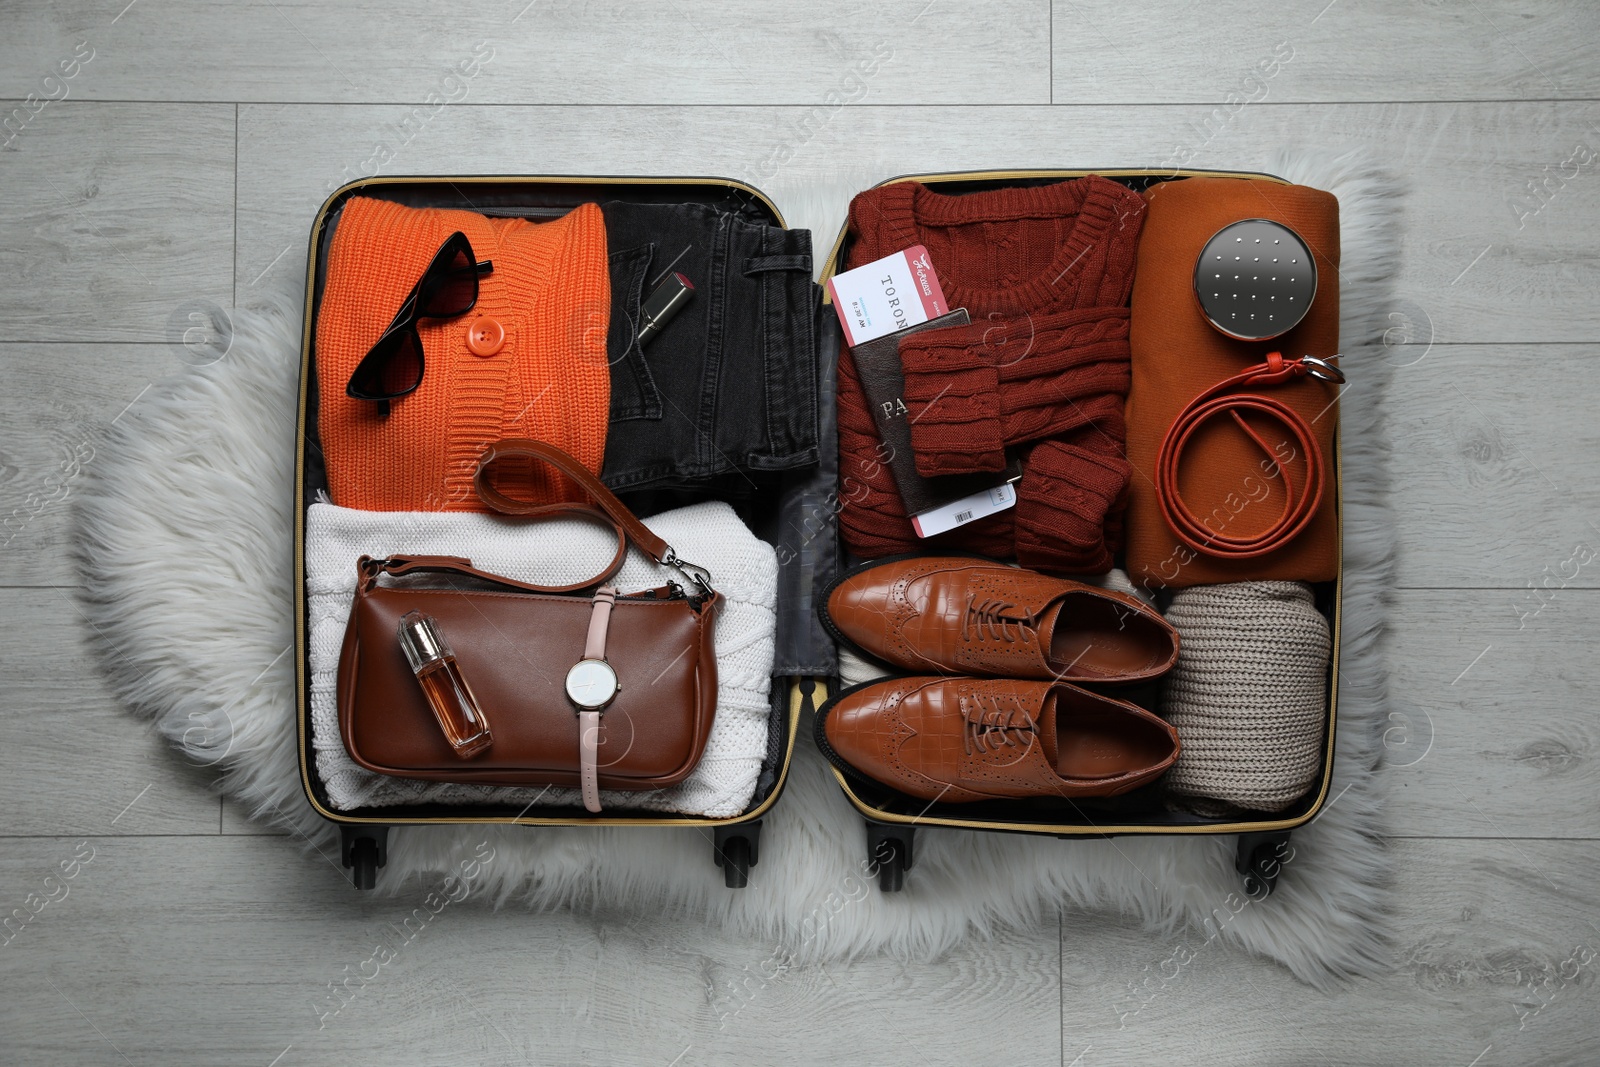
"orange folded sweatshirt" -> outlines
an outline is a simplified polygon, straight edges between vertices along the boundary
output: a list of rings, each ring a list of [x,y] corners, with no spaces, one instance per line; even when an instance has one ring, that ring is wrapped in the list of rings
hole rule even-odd
[[[1138,249],[1131,307],[1132,382],[1126,406],[1127,456],[1133,469],[1126,522],[1126,571],[1136,584],[1151,590],[1257,579],[1320,581],[1337,577],[1339,553],[1333,444],[1338,420],[1337,387],[1308,377],[1276,386],[1248,387],[1243,391],[1268,394],[1292,407],[1311,426],[1327,470],[1320,501],[1309,525],[1285,545],[1257,558],[1218,559],[1181,544],[1161,512],[1155,490],[1155,466],[1162,440],[1180,412],[1203,390],[1262,361],[1273,350],[1292,360],[1308,354],[1327,359],[1338,352],[1340,235],[1337,198],[1320,190],[1256,179],[1196,177],[1154,185],[1147,194],[1148,209]],[[1306,317],[1290,332],[1269,342],[1242,342],[1227,338],[1208,323],[1193,291],[1194,266],[1205,243],[1225,225],[1252,217],[1276,221],[1296,231],[1313,251],[1318,273],[1316,297]],[[1287,494],[1271,460],[1228,418],[1209,421],[1190,440],[1180,468],[1179,487],[1186,505],[1216,531],[1242,536],[1269,529],[1284,510]],[[1306,484],[1306,465],[1278,423],[1247,416],[1275,449],[1297,488]]]
[[[370,510],[485,511],[472,486],[477,459],[487,445],[503,437],[529,437],[558,445],[598,475],[607,437],[610,383],[606,347],[610,295],[605,230],[599,206],[585,203],[557,220],[535,223],[519,218],[489,218],[471,211],[413,208],[376,198],[354,197],[345,204],[331,242],[314,340],[319,393],[318,425],[332,499],[337,505]],[[461,317],[418,321],[426,372],[418,390],[393,402],[386,416],[378,403],[351,399],[344,390],[352,372],[386,328],[446,237],[458,230],[467,236],[479,261],[492,260],[493,272],[481,276],[478,304]],[[497,465],[496,487],[520,499],[544,503],[584,498],[575,484],[548,468],[525,461]],[[470,348],[467,334],[476,328],[480,339]],[[497,346],[481,340],[503,335]]]

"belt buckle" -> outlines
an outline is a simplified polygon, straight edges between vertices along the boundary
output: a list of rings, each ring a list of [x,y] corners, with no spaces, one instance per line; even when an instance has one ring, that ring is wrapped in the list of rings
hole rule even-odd
[[[1329,361],[1312,355],[1303,355],[1299,362],[1307,368],[1307,372],[1310,376],[1329,383],[1338,384],[1344,384],[1347,380],[1346,375],[1335,365]],[[1340,358],[1336,354],[1333,359]]]

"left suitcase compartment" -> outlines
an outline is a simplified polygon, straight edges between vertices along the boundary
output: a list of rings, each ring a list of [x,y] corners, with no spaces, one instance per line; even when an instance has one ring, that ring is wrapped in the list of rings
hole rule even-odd
[[[342,861],[358,889],[371,889],[386,861],[389,828],[425,824],[616,825],[707,828],[728,887],[743,887],[759,859],[762,818],[779,797],[790,763],[801,713],[826,699],[826,679],[836,674],[833,645],[817,624],[810,592],[835,566],[831,396],[834,317],[812,281],[809,235],[788,230],[773,203],[752,186],[721,178],[489,177],[375,177],[343,186],[324,203],[311,228],[301,370],[295,481],[295,626],[300,765],[303,789],[315,811],[341,828]],[[357,554],[477,555],[478,551],[449,551],[454,522],[483,520],[484,528],[515,525],[434,500],[363,510],[336,506],[366,492],[348,473],[331,494],[320,409],[329,381],[318,376],[318,317],[328,296],[330,246],[357,201],[363,209],[425,208],[473,212],[490,220],[559,220],[583,205],[604,204],[608,235],[624,235],[609,247],[612,306],[590,299],[550,336],[594,345],[594,331],[630,331],[634,343],[606,346],[614,391],[603,480],[644,522],[671,540],[690,526],[734,530],[749,550],[733,563],[682,552],[717,577],[720,563],[735,575],[756,556],[764,558],[766,601],[753,609],[772,614],[770,683],[763,701],[740,708],[742,767],[738,788],[715,804],[637,794],[588,811],[573,789],[458,787],[368,775],[346,759],[331,703],[327,648],[333,625],[328,576],[354,576]],[[757,412],[753,425],[783,447],[737,453],[704,412],[687,412],[686,394],[668,379],[668,343],[640,349],[640,328],[673,329],[649,298],[673,287],[673,276],[698,287],[683,318],[725,323],[743,317],[753,339],[736,358],[764,360],[766,393],[741,390],[728,399]],[[490,366],[504,336],[490,337],[494,319],[469,313],[457,320],[478,367]],[[701,227],[708,238],[692,255],[680,233],[645,242],[662,211]],[[670,469],[637,459],[660,439],[670,439],[684,460]],[[738,276],[754,300],[716,291],[715,279]],[[710,344],[700,373],[713,383],[717,359],[734,360]],[[475,564],[502,574],[513,568],[519,542],[496,567],[492,556]],[[430,354],[426,372],[454,382],[456,372]],[[385,514],[408,520],[398,536],[373,524]],[[646,584],[625,567],[619,584],[625,594]],[[393,392],[390,383],[352,380],[351,398],[363,387]],[[614,464],[611,446],[629,451],[630,464]],[[395,489],[376,477],[372,500]],[[762,689],[744,679],[742,694]]]

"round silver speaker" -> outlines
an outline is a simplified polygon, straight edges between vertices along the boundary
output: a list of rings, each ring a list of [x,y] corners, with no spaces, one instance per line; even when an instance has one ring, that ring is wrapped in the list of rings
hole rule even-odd
[[[1263,219],[1249,219],[1229,224],[1207,241],[1196,264],[1193,286],[1203,312],[1213,326],[1228,337],[1245,341],[1263,341],[1285,334],[1302,320],[1314,299],[1317,288],[1317,272],[1313,256],[1302,238],[1286,225]]]

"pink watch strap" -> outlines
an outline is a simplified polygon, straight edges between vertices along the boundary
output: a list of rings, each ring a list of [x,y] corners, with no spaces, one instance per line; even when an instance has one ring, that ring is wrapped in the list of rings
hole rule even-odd
[[[598,746],[601,727],[601,716],[599,711],[580,711],[578,718],[580,737],[581,783],[582,800],[586,810],[597,813],[601,811],[601,805],[597,778]]]
[[[584,653],[585,659],[604,659],[609,616],[617,594],[615,587],[603,586],[597,590],[593,601],[594,609],[591,616]]]
[[[580,752],[580,783],[583,802],[586,810],[596,813],[602,811],[598,783],[598,749],[601,727],[601,713],[597,710],[585,710],[578,713]],[[584,653],[584,659],[604,659],[609,618],[616,596],[616,588],[609,586],[603,586],[596,591]]]

